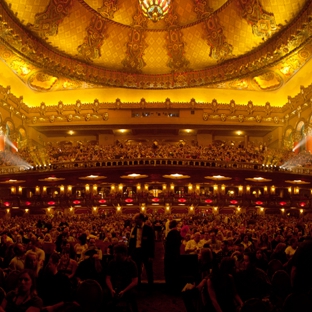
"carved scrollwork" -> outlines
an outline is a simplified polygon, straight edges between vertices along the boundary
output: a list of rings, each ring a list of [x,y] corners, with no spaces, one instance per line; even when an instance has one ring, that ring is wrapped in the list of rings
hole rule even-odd
[[[203,115],[203,120],[206,121],[208,120],[209,116],[207,112],[204,112]]]

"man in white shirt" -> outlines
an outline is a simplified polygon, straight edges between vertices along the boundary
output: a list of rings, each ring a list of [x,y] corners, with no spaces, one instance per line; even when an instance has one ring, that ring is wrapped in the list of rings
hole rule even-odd
[[[201,233],[197,232],[194,234],[194,238],[188,241],[185,248],[185,253],[188,254],[198,254],[202,246],[200,242],[200,234]]]

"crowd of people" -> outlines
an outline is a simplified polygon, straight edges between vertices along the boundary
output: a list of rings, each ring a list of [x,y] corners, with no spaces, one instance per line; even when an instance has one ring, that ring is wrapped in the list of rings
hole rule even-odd
[[[312,163],[312,156],[308,153],[300,153],[300,158],[292,152],[282,149],[269,149],[264,145],[254,145],[249,142],[247,146],[239,145],[232,142],[225,143],[220,141],[202,146],[195,144],[177,143],[173,144],[161,144],[156,141],[153,143],[124,144],[118,141],[112,145],[102,146],[95,142],[84,143],[80,142],[76,144],[69,143],[58,145],[49,144],[49,141],[43,146],[36,146],[26,147],[18,151],[6,150],[0,153],[0,166],[46,166],[58,163],[75,162],[105,161],[119,159],[144,159],[148,158],[157,159],[198,159],[206,161],[249,163],[280,166],[286,163],[288,159],[293,166],[307,166]]]
[[[299,311],[311,311],[312,270],[310,266],[312,258],[312,221],[303,217],[300,219],[287,216],[262,216],[254,214],[216,215],[175,215],[171,214],[165,215],[72,215],[54,214],[56,215],[19,217],[0,221],[1,238],[0,249],[1,270],[0,279],[0,311],[114,311],[119,304],[127,303],[133,311],[137,311],[136,290],[142,283],[142,267],[147,279],[146,288],[153,293],[154,275],[153,264],[155,259],[164,259],[164,276],[169,292],[182,295],[188,311],[221,311],[226,312],[243,311],[298,311],[298,304],[304,306]],[[161,254],[155,252],[155,243],[164,247]],[[256,305],[258,310],[247,310],[249,306]],[[200,303],[194,306],[194,299]],[[184,285],[187,290],[181,293]]]

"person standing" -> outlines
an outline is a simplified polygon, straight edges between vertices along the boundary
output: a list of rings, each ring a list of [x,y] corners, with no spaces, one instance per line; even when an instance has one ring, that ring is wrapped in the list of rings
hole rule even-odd
[[[144,265],[148,281],[149,286],[153,286],[153,263],[155,244],[154,231],[152,227],[145,224],[144,225],[145,217],[143,214],[139,213],[134,216],[134,222],[135,224],[131,231],[130,235],[129,244],[129,254],[132,259],[136,264],[138,269],[138,284],[141,284],[142,265]]]
[[[172,220],[169,225],[169,231],[165,241],[164,269],[166,283],[168,287],[168,289],[174,292],[178,290],[179,285],[180,255],[180,250],[182,238],[177,228],[178,224],[176,220]]]

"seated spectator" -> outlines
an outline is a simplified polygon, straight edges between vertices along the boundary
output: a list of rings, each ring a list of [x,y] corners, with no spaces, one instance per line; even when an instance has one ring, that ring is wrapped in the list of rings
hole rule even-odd
[[[201,247],[200,240],[200,234],[201,233],[197,232],[194,234],[194,238],[188,241],[185,247],[185,253],[188,254],[197,254],[199,253],[202,246]]]
[[[279,260],[284,266],[288,261],[288,259],[285,252],[286,246],[286,244],[284,243],[279,243],[273,251],[270,257],[270,260],[275,259]]]
[[[32,238],[29,244],[30,249],[26,251],[26,257],[28,253],[32,252],[36,253],[38,261],[38,266],[42,268],[44,264],[45,258],[45,251],[40,248],[39,247],[39,242],[36,238]]]
[[[63,274],[67,275],[70,280],[72,280],[74,279],[76,270],[77,270],[78,264],[74,259],[70,258],[70,253],[68,249],[63,249],[58,267],[58,271]]]
[[[43,305],[41,298],[37,296],[36,291],[35,276],[32,270],[22,270],[18,277],[18,284],[17,289],[9,292],[6,297],[2,302],[0,309],[1,312],[17,312],[15,311],[24,312],[39,312]]]
[[[212,251],[212,252],[217,253],[221,250],[221,241],[217,239],[216,234],[217,233],[213,230],[209,232],[210,240],[209,238],[207,242]]]
[[[46,267],[40,271],[38,279],[38,292],[40,296],[43,300],[45,306],[50,306],[60,302],[68,301],[71,297],[72,292],[71,288],[71,284],[69,278],[64,274],[58,271],[58,267],[60,263],[60,254],[55,253],[50,256],[48,263]]]
[[[298,247],[298,242],[297,238],[293,237],[289,240],[289,245],[286,247],[285,252],[286,255],[288,260],[292,258],[296,251]]]
[[[37,277],[41,268],[40,264],[39,266],[38,255],[34,252],[32,251],[25,254],[25,261],[24,268],[27,269],[31,270],[33,271],[35,276]]]
[[[20,271],[24,269],[25,267],[25,248],[23,244],[21,243],[16,243],[14,247],[14,251],[15,257],[11,260],[9,264],[9,268],[12,270],[18,270]]]
[[[88,256],[89,258],[92,253],[92,257],[97,259],[102,260],[102,250],[99,248],[97,248],[96,243],[94,238],[90,238],[89,242],[88,243],[88,248],[85,250],[83,252],[81,256],[81,261],[85,260]]]
[[[210,300],[210,303],[214,311],[231,312],[235,311],[237,307],[241,307],[244,303],[237,292],[233,275],[235,271],[235,260],[232,258],[226,257],[221,260],[220,268],[216,267],[212,270],[212,274],[208,277],[207,282],[207,288]]]
[[[138,310],[134,289],[138,283],[138,273],[136,265],[134,261],[130,259],[127,255],[127,249],[126,244],[120,243],[114,246],[114,259],[110,261],[106,278],[106,284],[108,288],[110,294],[110,298],[109,311],[115,311],[115,307],[119,304],[120,301],[126,301],[130,303],[133,312],[137,312]]]
[[[237,286],[238,292],[243,301],[253,298],[257,298],[262,299],[270,293],[270,283],[269,279],[264,271],[260,270],[255,267],[255,255],[249,252],[245,252],[243,258],[244,256],[243,264],[243,268],[236,274],[235,279]]]

